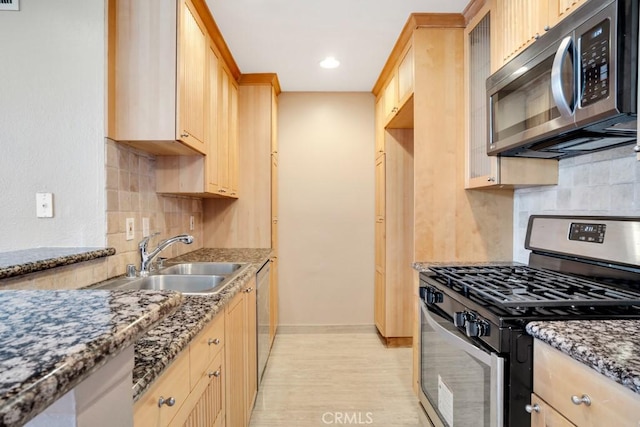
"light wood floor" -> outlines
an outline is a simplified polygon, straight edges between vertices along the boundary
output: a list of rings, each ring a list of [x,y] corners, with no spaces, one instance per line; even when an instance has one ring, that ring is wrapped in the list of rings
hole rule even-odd
[[[277,335],[270,356],[250,423],[250,427],[277,426],[297,426],[306,427],[336,425],[363,425],[393,427],[420,426],[418,419],[418,401],[411,387],[412,352],[410,348],[385,348],[374,331],[358,333],[289,333]]]

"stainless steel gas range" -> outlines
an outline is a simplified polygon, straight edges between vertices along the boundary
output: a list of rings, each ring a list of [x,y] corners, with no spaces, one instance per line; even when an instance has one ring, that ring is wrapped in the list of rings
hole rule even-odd
[[[421,344],[420,349],[420,402],[434,426],[461,427],[521,427],[530,425],[530,415],[527,410],[532,390],[533,340],[524,330],[527,323],[536,320],[640,319],[640,217],[542,216],[530,217],[525,244],[531,252],[528,265],[509,263],[494,264],[434,265],[420,275]]]

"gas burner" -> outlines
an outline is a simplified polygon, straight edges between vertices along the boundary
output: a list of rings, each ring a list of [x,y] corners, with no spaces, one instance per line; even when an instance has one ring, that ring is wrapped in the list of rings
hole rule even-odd
[[[438,276],[445,279],[448,287],[462,289],[460,293],[466,296],[474,294],[488,302],[504,307],[521,309],[527,307],[566,307],[614,305],[619,306],[640,305],[640,292],[613,287],[591,280],[553,271],[525,266],[511,267],[481,267],[455,266],[453,267],[432,267],[431,269]]]

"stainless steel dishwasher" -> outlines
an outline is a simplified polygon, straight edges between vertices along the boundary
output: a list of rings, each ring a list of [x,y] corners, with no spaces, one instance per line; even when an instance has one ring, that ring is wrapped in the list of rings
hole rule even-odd
[[[260,385],[270,351],[269,335],[270,329],[270,261],[267,261],[257,273],[256,284],[257,282],[257,339],[258,361],[258,385]]]

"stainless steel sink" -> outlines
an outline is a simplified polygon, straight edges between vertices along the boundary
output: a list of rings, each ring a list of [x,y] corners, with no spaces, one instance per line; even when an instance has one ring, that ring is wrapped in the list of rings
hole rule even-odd
[[[151,276],[133,279],[121,279],[108,283],[100,288],[105,289],[136,290],[171,290],[181,292],[187,294],[212,294],[220,292],[229,281],[227,277],[216,275],[154,275]]]
[[[200,263],[185,263],[167,267],[157,272],[157,274],[162,275],[229,275],[234,273],[240,269],[245,264],[235,263],[215,263],[204,262]]]
[[[204,263],[185,263],[167,267],[146,277],[128,278],[120,278],[109,281],[95,288],[100,289],[148,290],[168,290],[177,291],[189,295],[214,295],[224,290],[243,269],[250,264],[244,263]]]

